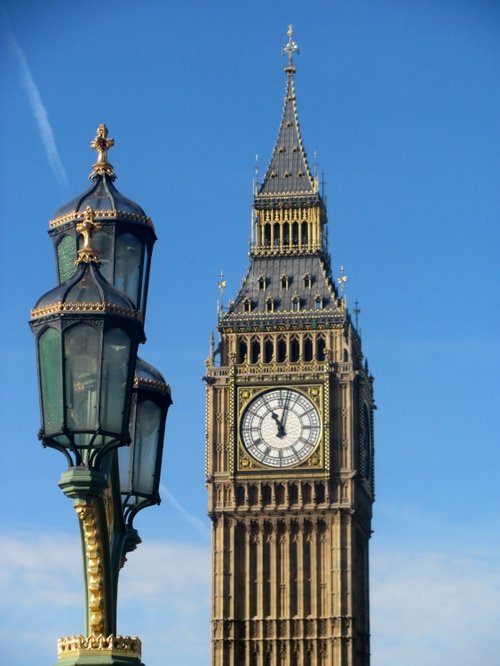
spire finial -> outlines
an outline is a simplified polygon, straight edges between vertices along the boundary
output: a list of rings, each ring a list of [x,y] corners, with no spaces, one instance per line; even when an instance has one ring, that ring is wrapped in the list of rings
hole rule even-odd
[[[337,282],[339,285],[340,293],[342,300],[344,297],[345,285],[348,279],[347,275],[345,274],[344,267],[345,266],[341,265],[339,271],[339,277],[337,278]]]
[[[100,124],[96,132],[96,136],[90,144],[91,148],[95,149],[98,155],[96,163],[92,165],[92,171],[88,178],[91,179],[98,175],[107,175],[114,180],[116,176],[115,176],[112,165],[108,161],[108,151],[114,144],[114,139],[108,139],[108,130],[105,124]]]
[[[286,73],[290,76],[294,74],[296,70],[296,68],[293,62],[293,57],[294,53],[299,54],[300,52],[298,47],[296,43],[292,40],[293,32],[293,26],[290,24],[287,31],[288,41],[282,51],[282,54],[288,54],[288,65],[284,68]]]
[[[355,304],[355,308],[354,306],[353,312],[355,316],[355,327],[358,331],[359,333],[359,316],[361,313],[361,308],[359,307],[359,303],[357,299],[356,298]]]
[[[95,215],[93,209],[88,205],[84,214],[84,220],[76,225],[76,231],[83,236],[83,244],[82,249],[78,250],[76,264],[87,263],[99,263],[99,256],[96,250],[92,246],[91,241],[93,232],[101,226],[94,221]]]
[[[217,283],[217,286],[219,290],[220,299],[217,304],[217,309],[219,317],[224,309],[224,301],[223,303],[224,295],[224,291],[227,285],[222,269],[220,272],[219,279]]]

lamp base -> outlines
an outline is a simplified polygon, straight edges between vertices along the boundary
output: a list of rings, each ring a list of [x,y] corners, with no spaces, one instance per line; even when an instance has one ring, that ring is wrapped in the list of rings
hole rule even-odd
[[[107,637],[103,636],[88,636],[78,635],[60,638],[58,642],[58,660],[56,666],[144,666],[141,661],[141,641],[138,637],[119,636],[111,635]]]

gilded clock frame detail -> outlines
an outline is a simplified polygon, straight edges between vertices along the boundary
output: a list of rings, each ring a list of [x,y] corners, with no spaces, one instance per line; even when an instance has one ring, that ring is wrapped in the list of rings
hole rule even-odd
[[[254,473],[260,474],[264,473],[275,478],[283,478],[303,472],[317,471],[323,474],[327,469],[327,459],[326,452],[329,442],[328,430],[324,427],[326,423],[325,394],[329,394],[325,387],[325,383],[317,382],[308,384],[298,383],[275,384],[271,386],[260,383],[254,386],[235,386],[235,395],[236,411],[232,410],[236,415],[231,430],[234,439],[232,449],[236,454],[236,459],[232,461],[235,466],[234,473],[238,475],[250,475]],[[274,468],[260,463],[249,455],[242,441],[240,431],[241,420],[246,409],[253,400],[260,395],[280,388],[293,390],[303,395],[313,403],[317,410],[320,423],[320,431],[317,444],[307,458],[303,461],[285,468]]]

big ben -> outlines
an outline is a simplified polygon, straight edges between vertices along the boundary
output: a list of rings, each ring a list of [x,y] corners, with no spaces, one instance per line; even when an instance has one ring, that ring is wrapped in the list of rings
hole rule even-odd
[[[368,555],[373,499],[373,381],[363,356],[360,338],[346,305],[342,284],[333,278],[327,239],[327,210],[315,175],[311,170],[300,132],[295,91],[295,56],[298,50],[290,27],[284,52],[287,58],[284,109],[269,167],[254,192],[249,267],[237,295],[219,315],[217,350],[213,341],[206,365],[206,467],[209,509],[212,527],[212,666],[366,666],[370,665]]]

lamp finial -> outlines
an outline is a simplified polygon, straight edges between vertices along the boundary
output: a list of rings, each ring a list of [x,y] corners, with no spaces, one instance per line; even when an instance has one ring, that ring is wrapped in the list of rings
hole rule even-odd
[[[108,161],[108,151],[114,144],[114,139],[108,139],[108,130],[105,124],[100,124],[96,131],[96,135],[90,144],[91,147],[97,151],[97,159],[96,163],[92,165],[92,171],[89,176],[89,179],[93,179],[96,175],[108,175],[113,181],[116,177],[113,170],[113,166]]]

